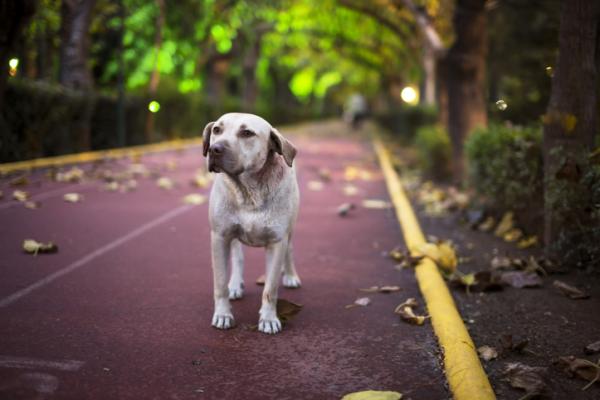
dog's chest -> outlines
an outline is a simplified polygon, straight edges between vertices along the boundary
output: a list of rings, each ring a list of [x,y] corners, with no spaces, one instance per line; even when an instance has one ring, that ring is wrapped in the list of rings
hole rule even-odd
[[[256,212],[246,213],[247,212],[237,215],[233,224],[233,235],[243,243],[250,246],[263,246],[280,241],[286,231],[284,226],[271,218],[267,213]]]

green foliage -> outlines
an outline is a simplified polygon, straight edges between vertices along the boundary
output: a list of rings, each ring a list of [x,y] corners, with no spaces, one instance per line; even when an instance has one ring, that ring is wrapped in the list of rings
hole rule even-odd
[[[451,172],[450,168],[451,146],[448,134],[442,126],[438,125],[427,125],[418,129],[414,140],[414,145],[417,151],[418,162],[419,166],[427,176],[435,179],[442,180],[448,178]]]
[[[575,160],[569,160],[560,149],[555,151],[558,161],[554,168],[557,172],[547,183],[547,189],[545,193],[546,210],[551,210],[556,222],[555,226],[559,229],[558,238],[552,245],[553,253],[557,254],[566,265],[600,271],[600,265],[600,213],[600,164],[596,156],[596,160],[586,154],[579,154]],[[559,172],[563,170],[571,169],[574,173]],[[573,166],[577,165],[577,169],[568,168],[569,165]]]
[[[476,130],[466,141],[465,148],[468,164],[468,176],[470,185],[478,192],[500,209],[506,209],[517,210],[526,208],[536,201],[539,207],[543,184],[542,153],[541,142],[542,136],[541,129],[537,127],[529,127],[523,128],[506,125],[490,125],[489,128]]]

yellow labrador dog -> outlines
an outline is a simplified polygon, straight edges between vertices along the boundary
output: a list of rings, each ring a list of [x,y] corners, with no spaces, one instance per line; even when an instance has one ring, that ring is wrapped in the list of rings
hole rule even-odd
[[[301,285],[293,260],[291,238],[299,207],[299,192],[293,160],[296,154],[296,148],[265,120],[255,115],[242,113],[229,113],[220,117],[217,121],[208,123],[203,131],[203,154],[208,157],[208,170],[216,174],[210,197],[209,216],[211,227],[211,242],[215,308],[212,323],[215,328],[229,329],[235,324],[229,300],[242,298],[244,288],[243,273],[243,254],[242,243],[249,246],[266,247],[266,275],[258,326],[259,331],[270,334],[277,334],[282,328],[276,312],[276,308],[279,279],[283,280],[284,286],[294,288]],[[227,284],[227,265],[229,259],[231,263],[231,276]]]

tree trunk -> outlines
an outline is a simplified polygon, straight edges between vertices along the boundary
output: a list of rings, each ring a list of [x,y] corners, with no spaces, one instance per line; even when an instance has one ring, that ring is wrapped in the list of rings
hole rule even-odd
[[[95,5],[95,0],[63,0],[61,4],[61,40],[60,59],[59,80],[62,85],[71,89],[89,92],[85,97],[86,104],[82,113],[78,120],[73,121],[72,129],[73,136],[70,140],[73,146],[70,151],[88,151],[91,147],[91,120],[94,103],[91,93],[93,86],[92,76],[87,64],[89,52],[89,28],[92,16],[92,12]]]
[[[463,151],[464,141],[474,128],[487,125],[487,112],[484,92],[487,43],[486,14],[485,8],[486,0],[458,0],[455,7],[453,22],[456,39],[448,53],[446,61],[447,71],[448,111],[448,128],[453,152],[452,159],[454,180],[462,181],[465,168],[465,163]]]
[[[428,44],[423,47],[423,69],[424,73],[423,82],[423,92],[422,103],[429,106],[436,106],[436,60],[435,53]]]
[[[243,60],[243,71],[242,75],[243,79],[242,84],[242,107],[244,111],[251,112],[255,111],[255,105],[258,94],[258,83],[256,75],[256,68],[258,60],[260,56],[261,44],[261,34],[256,32],[248,37],[248,46],[245,52]]]
[[[162,45],[162,34],[165,18],[165,4],[164,0],[156,0],[158,8],[158,14],[156,22],[154,46],[155,56],[154,64],[150,79],[148,90],[148,97],[154,101],[160,80],[159,55]],[[146,113],[145,138],[146,143],[150,143],[153,141],[154,131],[154,114],[149,109]]]
[[[597,92],[598,82],[600,34],[600,2],[587,0],[564,0],[562,4],[559,35],[559,52],[552,82],[551,96],[546,114],[543,119],[544,123],[544,155],[546,194],[549,194],[554,180],[565,179],[576,182],[581,170],[581,155],[592,149],[598,128],[598,96]],[[565,221],[558,223],[556,211],[546,201],[545,212],[545,241],[548,250],[551,244],[555,243],[561,231],[569,229]],[[569,174],[567,170],[577,171],[577,174]]]

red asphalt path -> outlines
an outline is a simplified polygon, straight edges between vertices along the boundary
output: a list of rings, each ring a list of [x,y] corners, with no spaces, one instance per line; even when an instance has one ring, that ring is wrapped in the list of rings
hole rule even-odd
[[[347,393],[368,389],[400,391],[406,399],[442,399],[449,398],[431,325],[418,327],[401,322],[392,310],[408,297],[417,297],[423,305],[412,271],[397,271],[382,253],[401,243],[401,234],[392,210],[366,209],[360,206],[362,198],[390,200],[368,140],[327,137],[325,128],[312,124],[311,135],[294,138],[300,154],[297,159],[302,201],[294,239],[296,265],[304,286],[297,290],[280,288],[280,297],[305,305],[302,311],[274,337],[247,328],[257,323],[262,288],[253,283],[264,270],[264,250],[246,248],[245,298],[232,304],[237,328],[222,332],[211,327],[212,293],[207,205],[183,206],[182,196],[194,192],[206,193],[188,185],[196,170],[205,165],[199,147],[145,156],[141,160],[146,166],[160,168],[178,184],[170,192],[156,186],[154,178],[139,178],[136,191],[125,193],[103,191],[99,180],[70,185],[48,181],[40,172],[25,189],[39,197],[43,207],[31,211],[10,199],[12,190],[4,179],[0,184],[4,197],[0,204],[0,399],[338,399]],[[58,243],[60,250],[57,254],[30,256],[21,251],[22,240],[28,238]],[[372,171],[372,180],[344,181],[344,166],[355,165]],[[403,291],[390,294],[363,294],[356,289],[375,285],[400,285]],[[319,191],[308,190],[308,181],[319,180],[318,169],[325,167],[332,171],[332,179]],[[335,208],[348,200],[358,205],[348,218],[339,218]],[[61,196],[70,190],[85,195],[83,203],[65,203]],[[345,309],[346,305],[365,295],[372,299],[370,306]],[[341,190],[348,182],[358,187],[360,193],[350,198]],[[125,170],[128,160],[117,160],[105,165],[116,171]],[[178,161],[174,172],[162,167],[169,159]]]

